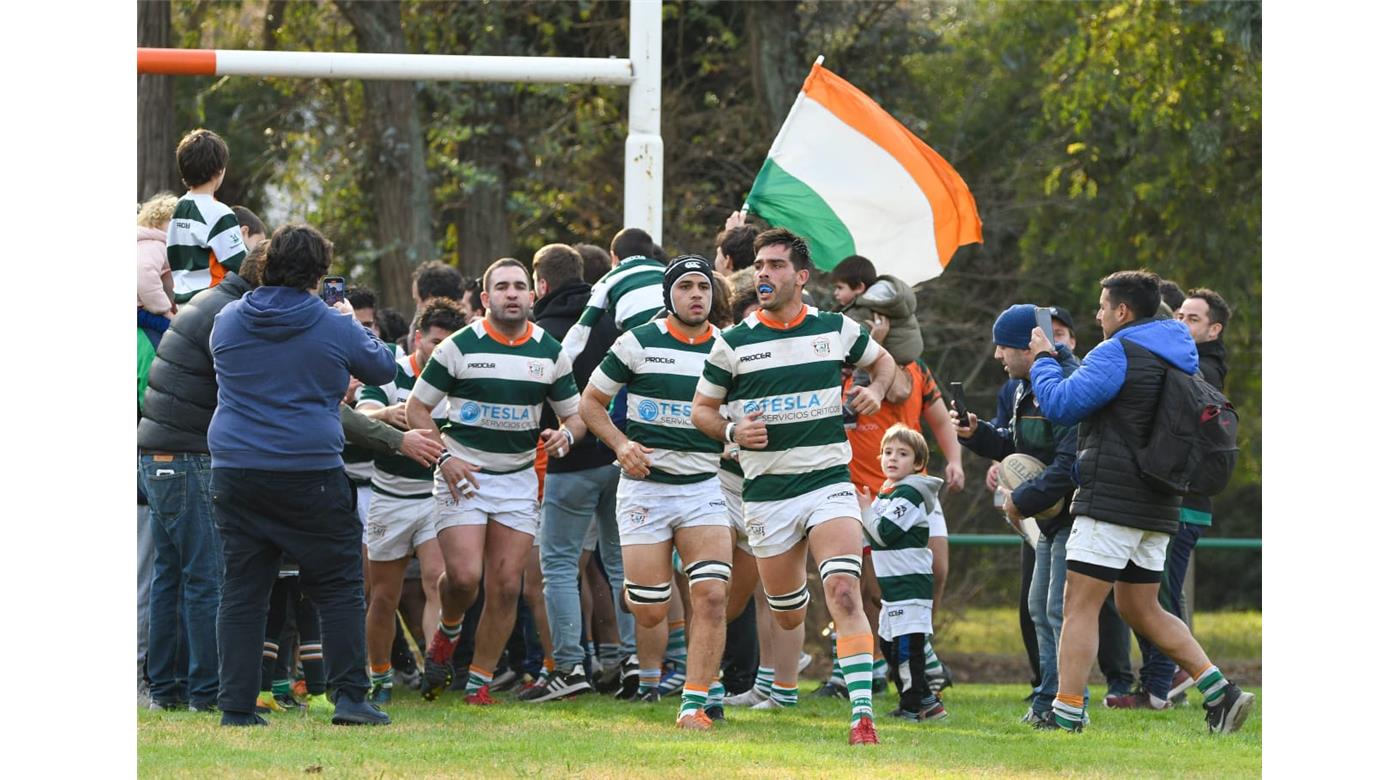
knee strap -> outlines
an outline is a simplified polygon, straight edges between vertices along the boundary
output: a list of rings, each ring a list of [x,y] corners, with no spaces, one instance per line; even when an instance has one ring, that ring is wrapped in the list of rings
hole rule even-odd
[[[624,578],[624,590],[627,599],[634,604],[643,605],[654,605],[665,604],[671,599],[672,586],[669,581],[660,585],[652,586],[644,586]]]
[[[698,582],[709,580],[716,580],[727,583],[730,579],[732,568],[731,564],[716,560],[699,560],[684,569],[691,586]]]
[[[859,579],[862,571],[862,561],[859,555],[849,556],[835,556],[822,561],[818,567],[823,582],[832,575],[847,574]]]
[[[770,608],[775,611],[796,611],[806,607],[811,597],[808,588],[805,584],[797,590],[786,595],[774,596],[765,592]]]

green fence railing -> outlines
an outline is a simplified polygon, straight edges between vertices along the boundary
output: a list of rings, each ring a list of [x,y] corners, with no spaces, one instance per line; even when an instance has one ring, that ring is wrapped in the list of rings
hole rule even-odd
[[[948,538],[951,545],[977,546],[1015,546],[1022,543],[1022,538],[1014,534],[950,534]],[[1196,545],[1196,549],[1262,549],[1262,538],[1201,538]]]

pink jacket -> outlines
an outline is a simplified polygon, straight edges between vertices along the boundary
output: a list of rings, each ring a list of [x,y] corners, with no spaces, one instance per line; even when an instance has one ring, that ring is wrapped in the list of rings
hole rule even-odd
[[[153,228],[137,226],[137,256],[138,306],[154,314],[166,314],[173,308],[173,302],[170,294],[174,287],[166,252],[166,232]]]

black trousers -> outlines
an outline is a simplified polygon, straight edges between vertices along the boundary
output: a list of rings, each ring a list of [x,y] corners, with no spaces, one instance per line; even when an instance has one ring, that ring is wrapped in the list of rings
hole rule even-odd
[[[1034,624],[1029,613],[1028,597],[1033,575],[1035,559],[1035,548],[1023,542],[1020,546],[1021,554],[1021,578],[1019,598],[1019,615],[1021,634],[1032,674],[1031,689],[1039,688],[1041,680],[1039,661],[1038,640]]]
[[[899,692],[901,709],[910,712],[919,712],[922,708],[922,703],[932,695],[925,672],[924,642],[927,634],[918,633],[897,636],[892,641],[880,639],[880,647],[889,669],[889,676]]]
[[[224,582],[217,623],[220,687],[217,704],[224,712],[253,713],[260,681],[261,651],[271,594],[283,555],[300,563],[301,587],[320,612],[328,691],[333,701],[339,694],[362,701],[368,689],[363,578],[360,546],[362,527],[355,510],[355,494],[342,468],[316,471],[276,471],[213,468],[211,494],[216,524],[223,539]]]
[[[759,660],[759,647],[756,620],[756,608],[754,599],[750,598],[743,612],[726,626],[726,642],[721,663],[722,681],[727,692],[739,693],[751,689],[755,681]]]

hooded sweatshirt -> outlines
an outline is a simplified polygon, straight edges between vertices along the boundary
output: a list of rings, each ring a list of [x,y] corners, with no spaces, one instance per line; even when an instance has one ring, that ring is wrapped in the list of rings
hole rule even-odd
[[[393,351],[369,333],[352,317],[340,314],[307,291],[284,287],[261,287],[228,305],[215,318],[210,341],[218,387],[218,405],[207,432],[212,467],[289,471],[308,471],[341,468],[344,437],[338,409],[352,374],[368,385],[382,385],[393,381],[396,371]]]
[[[137,254],[138,306],[153,314],[166,314],[172,307],[172,296],[173,286],[171,270],[168,263],[166,251],[166,232],[155,228],[137,226]]]
[[[874,313],[878,313],[890,320],[890,328],[883,345],[899,365],[903,365],[921,357],[924,347],[921,328],[917,318],[917,303],[914,291],[905,281],[889,275],[879,275],[875,283],[841,311],[863,326],[868,327]]]

